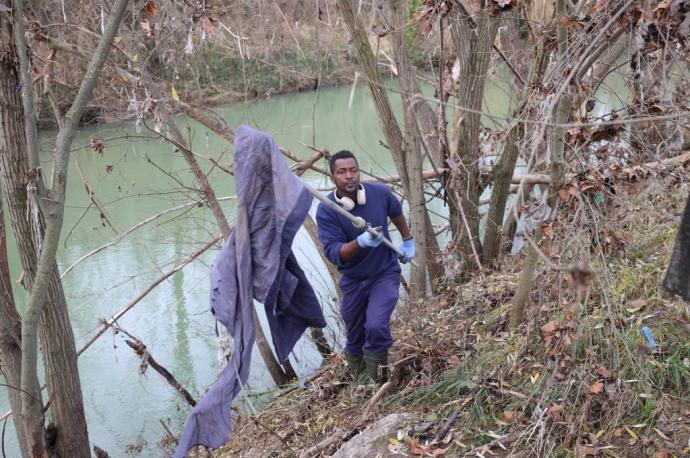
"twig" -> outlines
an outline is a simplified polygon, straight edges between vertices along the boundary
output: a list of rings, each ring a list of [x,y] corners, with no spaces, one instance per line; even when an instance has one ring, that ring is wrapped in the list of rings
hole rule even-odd
[[[141,293],[134,299],[107,321],[103,322],[102,326],[81,348],[76,355],[80,355],[88,348],[116,322],[130,310],[158,285],[193,261],[206,251],[217,243],[222,237],[218,236],[193,253],[181,263],[157,279],[152,283]]]
[[[76,156],[73,156],[73,160],[76,168],[80,176],[85,187],[87,193],[90,199],[93,203],[100,211],[103,218],[115,233],[119,235],[120,231],[114,223],[112,219],[106,209],[99,200],[94,192],[81,168]]]
[[[363,415],[358,423],[362,424],[368,420],[373,412],[374,409],[379,403],[385,394],[389,391],[392,386],[392,382],[388,381],[381,386],[375,395],[371,398]]]
[[[127,339],[125,342],[144,362],[150,366],[164,378],[182,397],[190,406],[194,407],[197,403],[190,393],[184,388],[168,370],[154,359],[147,349],[146,345],[138,339],[127,333],[131,340]]]
[[[179,443],[179,442],[177,438],[165,423],[162,419],[159,419],[159,421],[170,438],[177,444]]]
[[[292,448],[285,438],[279,434],[274,430],[260,421],[258,418],[252,418],[253,422],[270,433],[278,438],[292,453],[292,455],[296,455],[296,450]]]
[[[480,446],[474,448],[470,451],[464,455],[478,456],[478,452],[489,450],[497,445],[505,449],[504,443],[509,444],[519,439],[521,435],[520,433],[514,433],[510,434],[507,434],[490,442]]]
[[[88,258],[109,247],[118,243],[131,234],[145,225],[169,213],[191,207],[199,206],[199,201],[193,201],[173,207],[158,213],[136,224],[122,234],[117,238],[95,249],[79,258],[72,264],[61,274],[61,278],[63,278],[68,274],[79,264]],[[227,196],[218,198],[219,201],[222,201],[236,199],[236,196]]]
[[[379,389],[369,402],[367,408],[364,413],[351,429],[332,435],[301,453],[299,458],[305,458],[312,457],[320,453],[341,442],[348,440],[357,434],[361,426],[368,422],[374,410],[385,394],[392,387],[392,382],[385,382]]]
[[[437,443],[443,440],[448,433],[454,425],[458,418],[461,413],[474,398],[475,394],[478,390],[479,387],[475,387],[470,390],[469,395],[462,403],[450,416],[444,427],[437,433],[432,442],[433,443]]]

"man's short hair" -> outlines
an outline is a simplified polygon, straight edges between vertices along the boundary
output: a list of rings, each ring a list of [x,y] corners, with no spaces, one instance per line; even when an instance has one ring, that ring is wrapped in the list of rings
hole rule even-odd
[[[333,174],[335,170],[336,161],[340,159],[346,159],[350,158],[354,159],[358,165],[358,161],[352,152],[348,150],[341,150],[330,156],[329,162],[329,166],[331,174]]]

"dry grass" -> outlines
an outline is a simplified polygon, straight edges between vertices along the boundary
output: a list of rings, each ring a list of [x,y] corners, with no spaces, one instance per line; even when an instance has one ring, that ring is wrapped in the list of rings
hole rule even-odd
[[[435,446],[446,448],[446,456],[473,454],[508,456],[687,456],[690,433],[690,317],[686,303],[663,297],[659,288],[687,190],[669,178],[664,181],[650,179],[642,192],[618,189],[618,195],[587,220],[572,221],[566,243],[553,237],[553,246],[543,248],[562,265],[584,256],[595,274],[584,292],[568,281],[566,272],[542,271],[523,327],[516,333],[506,333],[506,316],[518,276],[507,264],[502,271],[464,285],[452,285],[439,297],[399,309],[394,320],[393,387],[370,422],[392,412],[411,412],[421,419],[403,440],[403,452],[414,438],[420,443],[433,442],[455,411],[455,422]],[[336,356],[323,367],[323,373],[302,389],[278,395],[255,417],[240,417],[235,427],[232,440],[218,456],[293,456],[334,434],[355,433],[364,426],[356,424],[372,392],[359,392],[348,384],[344,361]],[[621,230],[627,236],[608,247],[603,239],[583,250],[584,226],[594,224],[602,230]],[[650,349],[639,329],[646,325],[652,330],[658,348]],[[322,451],[328,455],[337,446]]]

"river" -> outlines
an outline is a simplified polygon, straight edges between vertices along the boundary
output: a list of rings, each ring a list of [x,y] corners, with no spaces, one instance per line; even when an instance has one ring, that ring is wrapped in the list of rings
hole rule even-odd
[[[199,199],[193,180],[181,155],[148,128],[130,122],[80,130],[75,138],[68,179],[67,205],[58,262],[61,273],[87,253],[118,237],[89,201],[76,162],[121,234],[145,219],[166,210]],[[168,213],[80,263],[62,278],[78,349],[99,329],[101,320],[112,316],[146,289],[148,285],[216,235],[218,231],[209,209],[196,206]],[[114,457],[125,456],[128,444],[141,444],[141,457],[158,457],[163,453],[156,443],[165,434],[158,419],[163,419],[175,433],[179,432],[190,409],[151,368],[141,375],[139,360],[124,342],[124,335],[107,332],[78,359],[91,442],[108,451]],[[233,128],[244,122],[272,134],[278,143],[304,159],[313,154],[305,144],[335,151],[348,148],[357,154],[361,168],[379,175],[396,175],[394,163],[384,146],[374,107],[365,88],[361,83],[351,98],[351,87],[334,88],[215,108]],[[217,368],[214,322],[208,310],[208,274],[217,246],[155,288],[118,322],[120,327],[143,341],[154,358],[171,371],[197,399],[215,379]],[[301,230],[293,247],[301,264],[321,298],[330,324],[326,335],[338,349],[342,340],[332,289],[325,268],[306,234]],[[226,142],[204,128],[179,117],[180,124],[197,154],[215,159],[221,166],[231,163],[232,149]],[[303,339],[294,350],[293,363],[302,377],[318,366],[321,360],[311,344]],[[232,177],[202,157],[200,161],[219,197],[235,194]],[[498,116],[506,115],[511,102],[503,84],[491,84],[486,90],[485,109]],[[255,350],[247,393],[262,392],[274,386]],[[17,283],[21,270],[15,244],[8,230],[9,256],[15,298],[21,310],[27,295]],[[8,457],[19,456],[11,419],[4,434],[4,449]],[[56,132],[42,132],[44,169],[50,169],[50,148]],[[304,178],[320,188],[328,185],[327,179],[310,172]],[[106,141],[102,155],[88,146],[94,136]],[[0,391],[0,415],[9,409],[5,390]],[[234,206],[232,199],[222,203],[229,219],[233,220]],[[242,408],[252,409],[252,395],[241,399]],[[429,204],[437,213],[445,213],[442,201]],[[399,97],[394,96],[395,110],[400,115]]]

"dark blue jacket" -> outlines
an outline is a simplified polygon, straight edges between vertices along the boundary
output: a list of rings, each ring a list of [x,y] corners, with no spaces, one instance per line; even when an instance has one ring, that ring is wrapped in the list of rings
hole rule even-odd
[[[340,258],[340,249],[342,245],[356,239],[362,231],[358,229],[347,219],[320,203],[317,210],[316,217],[319,238],[324,247],[326,257],[334,264],[343,275],[352,279],[364,279],[376,276],[386,271],[401,270],[395,253],[383,244],[373,248],[361,248],[356,257],[347,262],[342,262]],[[382,226],[386,238],[390,240],[388,229],[388,217],[393,218],[402,214],[402,206],[385,184],[363,184],[366,195],[366,205],[356,205],[350,214],[361,217],[373,227]],[[335,201],[334,195],[330,192],[328,199]]]

